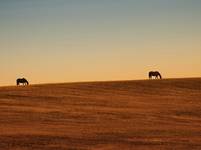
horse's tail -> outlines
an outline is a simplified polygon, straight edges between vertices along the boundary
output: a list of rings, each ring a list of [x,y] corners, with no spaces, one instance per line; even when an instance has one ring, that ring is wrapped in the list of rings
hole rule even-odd
[[[19,84],[19,82],[17,78],[16,83],[18,86]]]
[[[152,72],[150,71],[148,75],[150,80],[151,76],[152,78]]]

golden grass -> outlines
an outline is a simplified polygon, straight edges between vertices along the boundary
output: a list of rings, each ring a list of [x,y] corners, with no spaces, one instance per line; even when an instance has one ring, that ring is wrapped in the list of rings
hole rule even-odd
[[[35,85],[24,87],[0,87],[0,149],[5,150],[25,150],[29,149],[40,150],[75,150],[79,149],[100,150],[122,150],[126,149],[145,150],[156,150],[154,149],[167,150],[178,149],[185,150],[194,149],[201,150],[201,78],[195,78],[193,79],[179,79],[132,81],[104,82],[54,84]]]

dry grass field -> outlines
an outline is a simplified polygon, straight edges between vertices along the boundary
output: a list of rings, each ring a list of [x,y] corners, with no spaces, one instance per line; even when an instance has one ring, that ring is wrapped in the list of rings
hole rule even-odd
[[[177,79],[155,80],[126,81],[108,82],[98,82],[34,85],[23,87],[0,87],[0,150],[178,150],[201,150],[201,78],[193,78],[191,79]]]

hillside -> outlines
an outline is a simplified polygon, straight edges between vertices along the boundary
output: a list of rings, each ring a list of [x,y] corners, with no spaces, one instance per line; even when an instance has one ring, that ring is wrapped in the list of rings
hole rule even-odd
[[[0,149],[7,150],[43,150],[86,150],[123,150],[127,149],[144,150],[157,150],[155,149],[165,150],[176,149],[187,150],[191,149],[200,150],[201,148],[201,78],[194,78],[190,79],[177,79],[155,80],[127,81],[105,82],[95,82],[56,84],[34,85],[24,87],[0,87]]]

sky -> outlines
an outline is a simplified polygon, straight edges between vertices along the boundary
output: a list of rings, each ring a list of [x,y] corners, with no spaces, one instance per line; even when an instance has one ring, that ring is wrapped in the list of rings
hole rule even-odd
[[[0,0],[0,85],[14,85],[17,78],[26,77],[32,84],[45,83],[91,81],[120,80],[125,80],[146,79],[148,71],[155,70],[159,70],[164,78],[201,77],[201,0]]]

